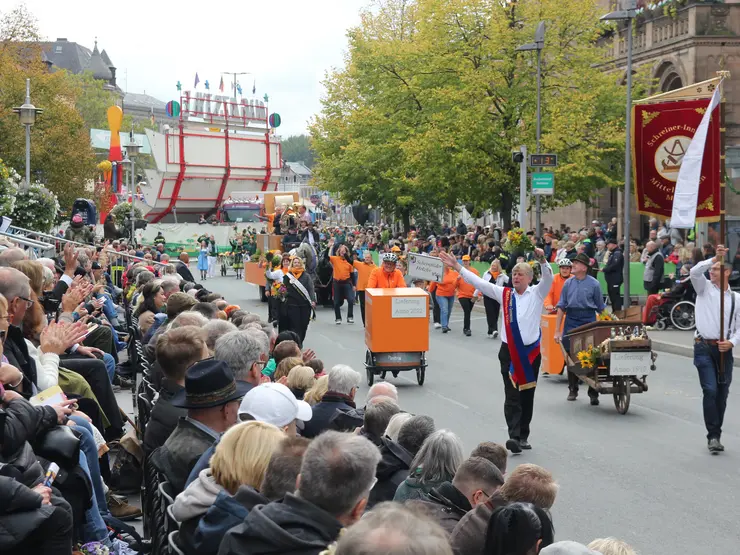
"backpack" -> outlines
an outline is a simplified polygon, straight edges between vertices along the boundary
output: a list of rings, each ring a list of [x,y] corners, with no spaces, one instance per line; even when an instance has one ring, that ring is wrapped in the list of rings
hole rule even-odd
[[[111,453],[110,457],[112,462],[111,478],[109,486],[117,493],[133,494],[139,492],[143,481],[143,470],[144,452],[140,441],[136,438],[134,430],[130,430],[119,442],[110,442]]]

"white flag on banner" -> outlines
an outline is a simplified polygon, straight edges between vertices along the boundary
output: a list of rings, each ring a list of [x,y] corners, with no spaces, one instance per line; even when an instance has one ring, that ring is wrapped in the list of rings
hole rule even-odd
[[[671,227],[689,229],[693,228],[695,224],[699,190],[703,160],[710,121],[713,112],[720,102],[721,81],[713,94],[699,126],[696,131],[694,136],[686,151],[681,164],[675,188],[671,219]]]

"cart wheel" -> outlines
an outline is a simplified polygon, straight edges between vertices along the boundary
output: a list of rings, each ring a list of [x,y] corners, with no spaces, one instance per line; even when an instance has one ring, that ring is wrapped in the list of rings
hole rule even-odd
[[[416,369],[417,382],[420,386],[424,384],[425,378],[425,369],[424,367],[420,367]]]
[[[630,384],[631,380],[630,377],[613,377],[614,392],[613,394],[615,406],[618,412],[623,415],[627,413],[630,405]]]
[[[365,360],[367,380],[368,386],[372,386],[374,382],[374,372],[372,367],[373,365],[373,360],[372,355],[370,351],[366,351],[366,362]]]
[[[663,319],[657,319],[654,325],[657,331],[663,331],[666,329],[667,325],[666,321]]]
[[[682,301],[678,303],[671,309],[670,316],[671,321],[674,327],[682,331],[687,331],[695,329],[695,304],[689,301]]]

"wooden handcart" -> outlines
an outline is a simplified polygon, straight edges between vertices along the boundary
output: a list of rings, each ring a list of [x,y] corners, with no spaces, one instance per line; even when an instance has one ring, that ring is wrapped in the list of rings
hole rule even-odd
[[[621,414],[626,414],[629,408],[631,394],[648,391],[647,375],[656,369],[655,362],[657,355],[652,349],[651,341],[639,320],[630,321],[599,321],[581,326],[570,331],[567,335],[570,339],[570,351],[566,353],[563,346],[564,357],[569,371],[577,375],[580,381],[602,394],[612,394],[617,411]],[[579,361],[579,353],[590,352],[593,366],[589,367],[589,363]]]

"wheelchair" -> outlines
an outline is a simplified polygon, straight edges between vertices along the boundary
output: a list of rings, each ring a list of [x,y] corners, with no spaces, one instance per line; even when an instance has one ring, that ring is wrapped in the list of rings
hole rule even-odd
[[[691,283],[688,279],[681,287],[674,287],[670,292],[666,292],[651,308],[650,313],[645,315],[644,324],[654,326],[657,331],[664,331],[669,325],[680,331],[689,331],[695,329],[696,325],[695,310],[695,293]]]

